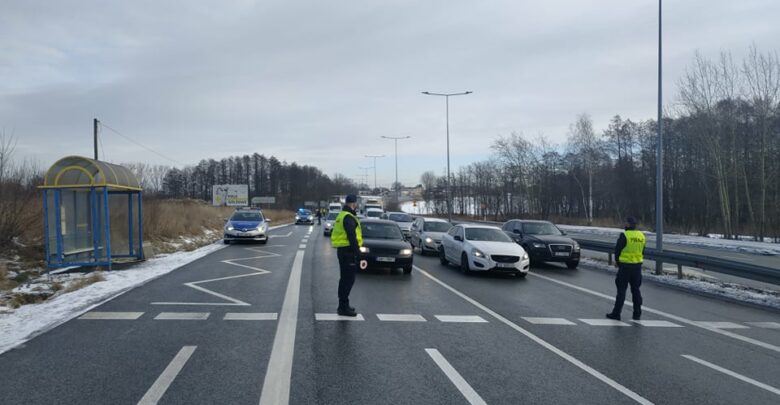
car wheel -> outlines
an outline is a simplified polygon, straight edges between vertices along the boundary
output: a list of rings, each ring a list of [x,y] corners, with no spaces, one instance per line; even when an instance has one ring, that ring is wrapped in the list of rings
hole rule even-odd
[[[263,240],[259,242],[261,243],[260,244],[264,245],[267,244],[268,241],[267,240]]]
[[[439,250],[439,256],[440,262],[441,264],[446,266],[449,263],[446,257],[445,252],[443,247],[440,247]]]
[[[568,261],[567,260],[566,265],[569,269],[575,269],[578,267],[579,261]]]
[[[406,274],[410,274],[412,271],[412,265],[408,265],[403,267],[403,273]]]
[[[224,239],[223,238],[223,242],[225,245],[229,245],[231,242],[231,241]]]
[[[461,256],[461,260],[460,267],[462,272],[467,275],[471,274],[471,272],[467,256],[464,251]]]
[[[526,278],[527,273],[517,272],[516,274],[515,272],[515,277],[519,279],[523,279]]]

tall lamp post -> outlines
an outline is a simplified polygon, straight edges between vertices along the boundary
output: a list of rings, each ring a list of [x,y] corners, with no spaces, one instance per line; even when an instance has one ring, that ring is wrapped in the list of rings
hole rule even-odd
[[[399,198],[398,169],[398,151],[397,147],[398,143],[398,140],[402,140],[411,138],[411,136],[396,137],[382,136],[380,137],[386,139],[394,140],[395,148],[395,182],[394,186],[396,193],[395,197],[397,202]]]
[[[658,7],[658,97],[657,150],[657,168],[656,191],[656,250],[659,254],[663,252],[663,151],[663,144],[662,131],[663,127],[662,106],[662,0],[659,0]],[[656,259],[656,274],[662,274],[663,268],[663,262]]]
[[[376,174],[376,159],[379,158],[385,157],[385,155],[363,155],[367,158],[373,158],[374,179],[374,189],[378,188],[377,187]]]
[[[457,93],[436,93],[425,91],[421,94],[433,96],[440,96],[445,97],[446,105],[446,124],[447,146],[447,196],[448,218],[451,223],[452,219],[452,199],[451,190],[450,167],[450,153],[449,130],[449,97],[454,96],[467,95],[473,93],[472,91],[468,91]]]

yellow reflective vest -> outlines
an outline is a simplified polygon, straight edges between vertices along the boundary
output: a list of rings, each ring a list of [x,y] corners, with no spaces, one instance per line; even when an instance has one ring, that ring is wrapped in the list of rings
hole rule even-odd
[[[627,230],[623,232],[626,239],[626,246],[621,251],[619,258],[619,263],[632,264],[638,264],[643,263],[643,252],[645,245],[645,236],[641,231],[633,230]]]
[[[344,227],[343,220],[348,215],[353,217],[356,223],[355,234],[356,232],[356,238],[359,246],[363,246],[362,232],[360,222],[357,217],[350,212],[345,210],[342,210],[337,217],[334,222],[331,238],[331,244],[333,248],[346,247],[350,245],[347,234]]]

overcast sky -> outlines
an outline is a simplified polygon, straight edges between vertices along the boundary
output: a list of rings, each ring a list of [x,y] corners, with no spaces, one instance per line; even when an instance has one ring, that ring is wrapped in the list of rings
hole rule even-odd
[[[411,140],[399,142],[399,181],[415,185],[425,169],[442,173],[445,167],[445,99],[421,95],[421,91],[443,92],[474,91],[472,95],[450,98],[452,168],[489,157],[492,139],[519,131],[533,138],[542,133],[556,144],[565,141],[570,123],[582,112],[590,113],[599,132],[614,114],[640,121],[656,116],[657,0],[365,1],[57,1],[3,0],[0,4],[0,128],[19,139],[15,157],[36,159],[43,168],[69,154],[92,156],[92,118],[97,117],[108,126],[173,160],[169,162],[104,129],[102,159],[114,162],[142,162],[180,166],[204,159],[257,153],[317,166],[330,175],[338,172],[355,179],[371,162],[365,154],[388,155],[377,162],[378,183],[387,186],[393,179],[393,143],[380,136],[411,136]],[[763,51],[780,49],[780,0],[677,0],[664,2],[664,102],[676,102],[676,83],[697,50],[710,58],[727,49],[739,60],[753,42]]]

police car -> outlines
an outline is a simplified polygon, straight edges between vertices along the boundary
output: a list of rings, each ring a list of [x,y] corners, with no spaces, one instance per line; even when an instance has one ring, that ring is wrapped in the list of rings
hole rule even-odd
[[[264,217],[262,210],[242,208],[235,211],[228,220],[224,226],[223,240],[225,244],[229,244],[234,241],[254,241],[263,244],[267,243],[268,239],[267,233],[270,220]]]
[[[301,208],[297,212],[295,219],[295,224],[307,224],[314,225],[314,215],[311,210]]]

